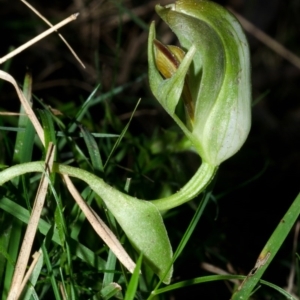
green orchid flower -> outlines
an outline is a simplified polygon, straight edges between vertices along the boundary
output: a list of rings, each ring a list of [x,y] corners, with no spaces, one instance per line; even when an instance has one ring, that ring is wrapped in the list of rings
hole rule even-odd
[[[224,161],[236,153],[244,143],[248,135],[251,124],[251,95],[249,53],[247,41],[240,25],[234,16],[222,7],[210,1],[192,0],[179,0],[174,4],[163,7],[156,5],[156,11],[169,26],[177,36],[184,50],[180,51],[172,46],[164,46],[155,39],[155,31],[154,24],[151,25],[148,43],[149,77],[150,86],[154,95],[164,108],[177,123],[192,143],[204,162],[217,167]],[[183,123],[175,113],[175,109],[182,95],[186,111],[187,126]]]

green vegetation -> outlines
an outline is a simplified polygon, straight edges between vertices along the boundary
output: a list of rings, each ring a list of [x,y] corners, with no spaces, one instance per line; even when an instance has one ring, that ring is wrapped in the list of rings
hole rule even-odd
[[[283,286],[264,277],[274,261],[279,250],[284,251],[284,242],[299,216],[300,197],[288,192],[289,203],[282,207],[279,218],[275,216],[262,244],[251,249],[265,224],[258,224],[250,238],[246,236],[241,225],[232,229],[234,238],[228,241],[230,234],[226,229],[231,220],[224,221],[228,196],[235,195],[239,202],[233,201],[227,208],[244,219],[242,206],[249,204],[247,192],[266,173],[270,163],[263,162],[260,168],[252,168],[246,162],[256,155],[249,144],[239,152],[249,134],[251,98],[250,70],[248,46],[244,34],[233,16],[220,6],[204,1],[178,0],[176,6],[156,7],[157,12],[177,36],[183,49],[153,41],[156,37],[154,24],[150,25],[148,44],[149,89],[147,81],[146,54],[146,38],[140,73],[128,75],[122,68],[128,63],[123,57],[124,36],[130,37],[124,16],[129,17],[143,35],[147,29],[145,21],[123,3],[109,0],[107,7],[107,18],[118,19],[113,53],[107,61],[112,73],[105,73],[105,59],[111,49],[111,37],[104,34],[95,59],[94,79],[85,92],[65,90],[41,96],[34,84],[34,77],[27,71],[21,92],[14,78],[14,58],[4,63],[0,73],[2,98],[13,93],[14,102],[18,96],[22,104],[18,116],[1,115],[0,228],[0,281],[1,299],[131,299],[169,299],[173,296],[181,299],[186,291],[191,291],[186,298],[225,299],[295,299],[299,292],[299,264],[297,256],[288,267],[294,275],[289,284],[295,289],[286,291]],[[240,250],[244,264],[237,265],[234,256]],[[73,88],[85,86],[82,78],[73,84]],[[255,224],[255,213],[261,211],[259,200],[252,218]],[[12,111],[14,106],[6,102],[3,109]],[[249,239],[248,250],[243,245],[242,239]],[[286,265],[290,257],[280,260],[280,265]],[[294,243],[293,252],[293,257],[297,252],[297,242]],[[118,13],[114,16],[109,9],[115,9]],[[267,208],[264,220],[269,221]],[[122,70],[125,81],[120,80]],[[163,107],[167,114],[163,113],[159,104]]]

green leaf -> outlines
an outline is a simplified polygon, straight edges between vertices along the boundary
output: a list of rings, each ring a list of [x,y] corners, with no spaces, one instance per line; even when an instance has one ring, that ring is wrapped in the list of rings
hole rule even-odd
[[[120,225],[135,248],[144,255],[144,259],[152,269],[154,273],[158,275],[163,282],[167,284],[170,282],[172,275],[174,269],[169,267],[172,263],[172,258],[173,254],[171,246],[162,217],[157,207],[149,201],[140,200],[122,193],[107,184],[100,178],[84,170],[64,165],[54,164],[52,172],[57,172],[78,178],[84,181],[101,197]],[[44,162],[34,162],[15,166],[0,172],[0,185],[18,175],[30,172],[44,172]]]

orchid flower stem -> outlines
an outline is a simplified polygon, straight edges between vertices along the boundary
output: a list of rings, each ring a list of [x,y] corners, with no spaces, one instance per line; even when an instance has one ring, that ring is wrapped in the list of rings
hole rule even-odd
[[[150,202],[155,205],[160,211],[167,210],[173,208],[191,200],[200,194],[208,185],[212,180],[217,171],[217,167],[216,167],[202,161],[202,164],[192,178],[188,182],[185,186],[176,193],[171,195],[171,196],[156,200]]]
[[[201,193],[211,181],[216,173],[217,167],[215,167],[203,162],[199,169],[186,185],[176,193],[168,197],[151,201],[150,202],[157,207],[158,210],[162,211],[170,209],[180,205],[192,199]],[[111,187],[100,178],[89,172],[78,168],[56,163],[53,166],[53,172],[64,174],[80,179],[87,183],[105,202],[111,202],[118,199],[123,196],[127,199],[130,198],[136,201],[141,201],[138,199],[127,195]],[[44,162],[39,161],[37,162],[33,162],[16,165],[6,169],[0,173],[0,185],[1,185],[17,176],[32,172],[44,172]]]

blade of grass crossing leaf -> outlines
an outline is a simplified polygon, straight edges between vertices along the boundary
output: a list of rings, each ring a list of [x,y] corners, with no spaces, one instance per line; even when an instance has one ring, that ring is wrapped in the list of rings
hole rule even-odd
[[[103,165],[101,157],[99,150],[98,145],[95,140],[91,133],[82,126],[80,126],[80,129],[87,147],[91,161],[93,167],[96,172],[96,173],[103,172]]]
[[[124,300],[132,300],[134,299],[137,292],[137,290],[139,279],[141,267],[142,261],[142,254],[141,254],[136,264],[136,266],[132,275],[128,286],[127,289]]]
[[[268,267],[271,262],[280,248],[297,219],[299,215],[300,209],[300,193],[294,201],[284,216],[280,221],[277,227],[267,242],[259,256],[255,266],[235,293],[233,294],[232,299],[235,300],[245,300],[249,298],[253,290],[259,281],[265,271]]]
[[[105,168],[110,159],[110,158],[113,154],[116,149],[119,145],[128,129],[134,114],[141,100],[140,98],[136,105],[128,122],[122,131],[119,137],[113,147],[113,148],[110,153],[105,163],[103,168]]]

